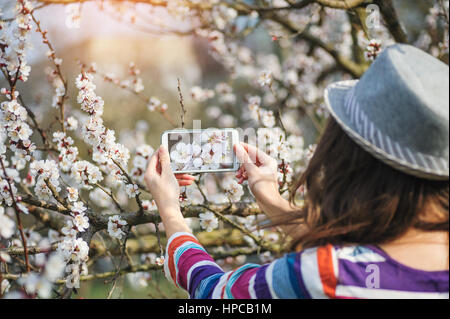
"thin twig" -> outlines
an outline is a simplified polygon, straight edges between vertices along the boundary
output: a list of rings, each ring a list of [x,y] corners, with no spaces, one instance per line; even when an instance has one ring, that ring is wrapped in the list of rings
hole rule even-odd
[[[119,211],[123,213],[125,212],[123,208],[121,206],[118,201],[115,197],[112,191],[109,191],[103,187],[103,186],[98,183],[94,185],[96,186],[100,189],[111,198],[115,205],[119,210]]]
[[[58,101],[59,111],[60,109],[59,120],[61,129],[65,134],[66,132],[64,115],[65,111],[64,106],[67,95],[68,87],[67,82],[62,74],[60,65],[56,62],[55,51],[53,46],[50,42],[47,37],[47,31],[43,31],[40,24],[40,22],[34,15],[31,10],[30,15],[37,28],[37,30],[42,36],[44,44],[46,44],[49,49],[51,53],[50,58],[54,65],[58,76],[63,84],[64,88],[64,92]]]
[[[177,81],[178,83],[177,87],[179,95],[179,100],[181,108],[181,128],[183,128],[184,130],[185,125],[185,121],[186,109],[184,104],[184,100],[183,95],[181,89],[180,79],[178,77]]]
[[[221,213],[214,210],[205,205],[201,205],[199,206],[203,207],[214,214],[215,215],[220,219],[232,226],[251,238],[258,246],[265,248],[267,247],[264,241],[260,238],[256,236],[252,233],[243,227],[228,218]],[[225,211],[227,210],[226,208]]]

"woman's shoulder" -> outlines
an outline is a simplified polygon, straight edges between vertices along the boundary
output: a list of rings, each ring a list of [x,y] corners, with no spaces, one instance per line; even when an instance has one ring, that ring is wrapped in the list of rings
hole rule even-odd
[[[381,249],[376,246],[368,245],[328,245],[310,248],[299,252],[288,254],[285,259],[297,261],[296,268],[301,277],[302,285],[312,298],[416,298],[437,298],[441,297],[448,298],[449,286],[449,271],[430,272],[414,269],[401,264],[393,259]]]

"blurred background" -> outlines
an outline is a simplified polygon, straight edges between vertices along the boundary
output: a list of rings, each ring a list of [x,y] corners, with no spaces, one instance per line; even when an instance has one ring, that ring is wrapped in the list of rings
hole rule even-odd
[[[149,28],[130,25],[126,16],[126,5],[111,12],[99,8],[98,4],[88,2],[83,4],[79,27],[74,28],[68,23],[66,6],[53,5],[42,8],[35,14],[45,28],[59,58],[63,60],[62,71],[69,83],[69,99],[66,105],[69,113],[78,114],[77,91],[74,85],[75,79],[80,73],[80,62],[88,65],[95,62],[99,73],[123,79],[128,77],[131,62],[139,69],[144,87],[141,96],[156,97],[168,105],[168,115],[180,126],[180,108],[177,82],[179,78],[186,105],[186,128],[191,127],[194,119],[202,119],[202,127],[236,127],[242,124],[240,116],[246,103],[243,97],[254,89],[244,78],[234,82],[234,91],[242,93],[231,106],[215,105],[215,99],[201,104],[192,98],[191,89],[196,86],[213,90],[218,83],[229,81],[229,71],[209,53],[208,44],[200,37],[160,34]],[[148,111],[146,102],[135,94],[106,81],[99,76],[95,80],[98,95],[104,98],[106,126],[114,129],[120,142],[133,151],[137,145],[146,143],[158,148],[162,131],[174,128],[160,113]],[[45,78],[46,70],[50,64],[46,55],[47,47],[42,43],[40,34],[33,32],[32,39],[33,48],[30,52],[28,61],[32,69],[30,79],[24,84],[20,84],[19,90],[44,127],[50,127],[56,123],[56,116],[52,104],[51,86]],[[113,297],[118,298],[186,298],[186,293],[169,283],[161,272],[151,272],[147,281],[132,280],[133,275],[121,276]],[[403,25],[411,39],[417,40],[428,23],[426,19],[433,1],[394,0]],[[253,52],[283,56],[283,50],[262,25],[241,41]],[[111,289],[112,281],[102,279],[83,284],[77,298],[105,298]],[[313,143],[318,133],[309,122],[294,117],[292,121],[301,128],[307,144]],[[102,272],[112,270],[110,261],[96,263]],[[178,21],[165,21],[181,30],[190,26]],[[14,1],[7,1],[0,5],[4,12]],[[222,108],[219,117],[213,114],[216,108]],[[158,19],[170,19],[160,12]],[[257,257],[248,257],[247,262],[253,261]],[[3,78],[0,82],[2,88],[5,84]],[[148,10],[143,6],[142,11]]]

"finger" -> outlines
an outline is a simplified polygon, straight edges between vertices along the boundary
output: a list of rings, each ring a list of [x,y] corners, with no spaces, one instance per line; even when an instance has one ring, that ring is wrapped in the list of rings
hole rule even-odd
[[[161,167],[162,173],[171,172],[172,172],[170,164],[170,158],[168,150],[163,146],[160,146],[159,150],[158,151],[159,157],[159,161],[161,165]]]
[[[248,180],[248,176],[246,172],[243,172],[239,177],[239,179],[238,177],[240,183],[245,182],[243,181]]]
[[[271,157],[264,152],[260,150],[260,149],[252,145],[245,143],[242,142],[241,144],[243,147],[247,152],[254,163],[259,163],[263,164],[267,162],[267,161],[271,159]]]
[[[187,180],[194,181],[196,178],[194,176],[187,174],[177,174],[175,175],[178,180]]]
[[[243,182],[247,180],[247,178],[242,177],[238,180],[238,184],[242,184]]]
[[[150,159],[149,164],[148,162],[146,174],[154,174],[157,170],[157,165],[159,161],[157,152],[155,152]]]
[[[193,184],[193,181],[183,180],[178,180],[179,187],[180,186],[189,186]]]
[[[251,169],[254,164],[251,160],[248,154],[241,144],[235,144],[234,147],[235,152],[238,159],[241,164],[243,164],[244,169]]]
[[[237,178],[240,178],[246,176],[246,171],[244,167],[245,166],[241,166],[237,172],[236,175]]]
[[[162,170],[160,160],[159,152],[157,152],[157,159],[156,170],[159,175],[163,174],[162,173]]]

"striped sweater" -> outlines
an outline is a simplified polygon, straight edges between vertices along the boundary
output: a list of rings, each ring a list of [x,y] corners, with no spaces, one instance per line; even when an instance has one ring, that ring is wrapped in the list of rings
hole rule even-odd
[[[188,291],[191,298],[201,299],[214,298],[232,299],[313,298],[381,298],[385,299],[402,298],[449,298],[449,271],[437,271],[429,272],[411,268],[394,260],[378,247],[372,246],[348,246],[342,247],[330,245],[308,249],[297,253],[291,253],[267,265],[246,264],[233,271],[225,272],[215,262],[192,234],[186,233],[176,233],[169,239],[166,250],[165,269],[166,276],[178,286]]]

